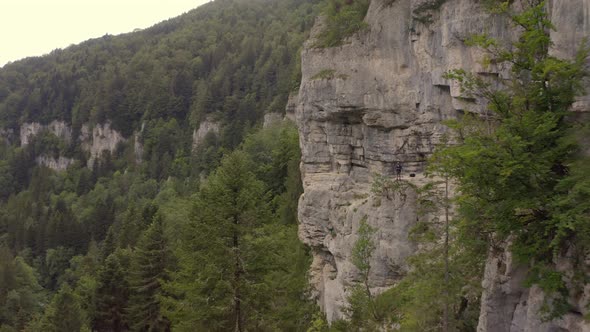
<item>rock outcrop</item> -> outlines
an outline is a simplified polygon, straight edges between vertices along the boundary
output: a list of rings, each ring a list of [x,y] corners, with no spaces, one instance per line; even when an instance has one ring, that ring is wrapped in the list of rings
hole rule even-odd
[[[194,130],[193,134],[192,149],[194,150],[204,141],[207,134],[212,133],[218,135],[220,131],[220,123],[211,119],[206,119],[199,124],[199,128]]]
[[[590,283],[574,294],[568,299],[571,310],[558,319],[548,320],[544,319],[543,309],[546,295],[537,285],[528,288],[524,286],[527,275],[527,269],[516,264],[509,251],[491,252],[486,262],[483,284],[484,292],[482,297],[481,314],[479,320],[478,331],[496,331],[525,332],[548,331],[562,331],[583,332],[590,331],[590,323],[583,317],[588,311],[587,307],[590,302]],[[571,279],[574,273],[588,272],[590,271],[574,271],[570,254],[560,258],[556,263],[557,268],[566,275],[566,278]]]
[[[82,149],[91,153],[88,162],[89,167],[93,166],[95,160],[100,157],[103,152],[106,151],[113,153],[119,144],[126,141],[122,134],[110,127],[110,123],[107,123],[95,125],[92,129],[87,125],[83,125],[80,132],[80,140]]]
[[[57,158],[46,155],[42,155],[36,158],[36,162],[38,165],[42,165],[59,172],[64,171],[71,165],[74,163],[74,159],[61,156],[57,157]]]
[[[425,181],[423,173],[426,159],[448,130],[440,122],[467,111],[477,112],[485,109],[485,102],[462,95],[459,86],[442,78],[444,71],[460,68],[488,77],[508,77],[507,68],[481,65],[482,52],[476,48],[466,46],[464,42],[471,34],[486,32],[494,37],[507,41],[517,35],[505,17],[488,14],[482,7],[482,2],[473,0],[372,0],[366,18],[368,29],[349,39],[343,46],[325,49],[313,48],[314,37],[324,26],[319,19],[302,53],[302,81],[295,108],[302,152],[301,170],[305,189],[299,205],[300,239],[311,247],[314,256],[311,273],[311,281],[320,304],[330,321],[343,317],[342,307],[346,302],[348,288],[358,277],[358,272],[352,263],[351,254],[360,220],[364,219],[379,231],[374,236],[378,247],[372,258],[370,282],[373,291],[377,292],[394,284],[407,268],[405,260],[416,248],[408,239],[408,232],[417,219],[416,194],[410,185],[388,197],[371,194],[370,189],[376,174],[392,177],[396,161],[403,162],[403,180],[419,185]],[[558,31],[552,33],[561,55],[571,56],[580,44],[580,37],[589,36],[590,0],[555,0],[548,3]],[[489,306],[482,306],[482,319],[491,323],[480,327],[480,331],[533,331],[532,327],[505,329],[499,325],[493,325],[489,310],[497,310],[508,316],[526,317],[522,321],[536,321],[539,313],[523,308],[519,292],[518,301],[499,302]],[[489,304],[503,297],[503,288],[494,286],[499,274],[491,268],[486,273],[484,300]],[[587,100],[581,97],[577,105],[580,111],[588,111]],[[538,290],[532,289],[526,294],[535,297]],[[509,279],[522,286],[518,279],[509,275]],[[493,264],[495,258],[489,257],[488,265]],[[543,327],[538,331],[548,331],[552,329]],[[329,71],[333,75],[320,75]]]
[[[21,146],[28,145],[33,137],[37,136],[42,130],[46,130],[50,132],[59,138],[69,143],[72,139],[72,131],[70,126],[63,121],[58,121],[56,120],[46,125],[36,122],[27,123],[23,123],[20,128],[20,140]]]
[[[264,115],[263,124],[263,128],[267,128],[283,121],[284,119],[284,115],[278,112],[272,112]]]
[[[103,151],[114,153],[119,143],[128,141],[119,132],[111,128],[109,122],[96,125],[92,128],[88,125],[83,125],[78,138],[82,149],[90,153],[90,157],[88,161],[89,168],[93,165],[95,160],[100,157]],[[22,124],[20,128],[20,142],[21,146],[25,146],[29,144],[33,138],[43,131],[48,131],[60,139],[68,143],[72,142],[73,129],[65,122],[56,120],[46,125],[36,122]],[[69,165],[73,163],[73,159],[62,156],[56,158],[45,155],[36,158],[37,163],[59,171],[65,170]],[[136,154],[136,161],[140,162],[143,148],[136,135],[134,146]]]

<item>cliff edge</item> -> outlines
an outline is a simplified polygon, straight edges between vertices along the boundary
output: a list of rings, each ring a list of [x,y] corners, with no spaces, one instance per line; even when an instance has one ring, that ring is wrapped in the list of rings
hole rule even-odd
[[[349,287],[359,280],[358,272],[352,261],[352,249],[360,222],[364,219],[377,230],[374,238],[377,248],[372,258],[369,283],[373,292],[377,293],[395,284],[407,269],[406,259],[418,248],[407,237],[417,218],[417,196],[412,186],[405,187],[395,195],[377,195],[370,190],[376,176],[394,177],[396,162],[403,164],[402,179],[419,186],[426,181],[424,174],[426,160],[448,129],[441,123],[466,111],[477,112],[486,108],[483,101],[463,96],[459,86],[442,78],[444,71],[461,68],[482,75],[505,77],[509,74],[506,68],[481,66],[482,51],[463,42],[473,34],[486,32],[493,37],[508,41],[518,34],[505,17],[489,14],[482,6],[482,2],[473,0],[372,0],[365,21],[368,27],[336,48],[315,48],[315,38],[324,26],[323,20],[318,20],[302,53],[302,80],[296,103],[296,118],[299,129],[302,152],[301,168],[304,190],[299,206],[299,235],[302,241],[311,247],[314,258],[311,270],[311,283],[321,307],[330,321],[342,318]],[[580,317],[564,317],[562,322],[542,322],[535,310],[526,310],[538,306],[539,293],[534,289],[525,289],[520,281],[515,281],[509,295],[503,285],[513,279],[508,270],[492,269],[493,264],[507,264],[506,252],[490,254],[487,261],[479,331],[551,331],[557,328],[574,331],[589,331],[590,327],[582,318],[588,300],[589,286],[576,302]],[[547,3],[556,31],[551,33],[555,46],[552,52],[561,57],[570,57],[575,54],[583,38],[590,35],[590,0],[554,0]],[[582,113],[590,111],[590,97],[578,98],[573,110]],[[503,301],[508,296],[515,301]]]

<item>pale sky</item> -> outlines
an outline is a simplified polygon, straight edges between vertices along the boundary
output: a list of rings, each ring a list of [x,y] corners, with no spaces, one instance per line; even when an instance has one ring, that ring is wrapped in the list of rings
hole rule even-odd
[[[180,15],[210,0],[0,0],[0,65],[26,57],[46,54],[57,48],[64,48],[72,44],[77,44],[88,39],[100,37],[106,34],[116,35],[121,33],[130,32],[137,28],[143,29],[151,26],[159,22]]]

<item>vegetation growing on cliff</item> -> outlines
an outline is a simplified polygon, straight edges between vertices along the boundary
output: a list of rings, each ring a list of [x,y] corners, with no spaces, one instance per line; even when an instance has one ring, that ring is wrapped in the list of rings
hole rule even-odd
[[[584,62],[588,53],[583,45],[574,61],[559,59],[548,54],[551,43],[549,33],[553,27],[547,16],[545,1],[536,1],[519,13],[510,13],[508,4],[500,6],[523,31],[511,49],[503,49],[497,41],[486,36],[474,36],[472,43],[487,50],[493,63],[510,64],[512,76],[503,89],[493,89],[490,82],[461,70],[450,71],[446,77],[458,81],[466,94],[476,95],[489,101],[489,113],[482,115],[466,115],[464,119],[449,124],[457,132],[458,144],[441,148],[433,158],[434,165],[455,180],[458,186],[456,229],[458,233],[455,240],[458,246],[469,253],[469,244],[479,240],[496,249],[506,246],[514,255],[518,263],[529,267],[529,285],[537,284],[548,294],[547,311],[548,317],[560,316],[570,310],[565,298],[569,296],[564,277],[554,269],[556,260],[567,252],[570,257],[582,257],[589,252],[590,234],[588,193],[589,179],[579,175],[589,172],[587,157],[582,155],[578,145],[580,125],[568,117],[575,95],[580,92]]]
[[[502,48],[499,42],[487,36],[473,36],[471,43],[488,51],[487,64],[507,65],[513,75],[497,89],[498,82],[460,69],[449,72],[445,78],[459,81],[465,95],[486,99],[489,109],[482,114],[466,114],[463,118],[447,123],[454,131],[452,145],[441,145],[430,161],[430,171],[439,178],[450,179],[457,187],[454,203],[456,207],[448,229],[444,226],[444,220],[421,220],[411,232],[423,250],[409,259],[410,271],[396,286],[376,297],[375,302],[384,304],[388,314],[378,320],[365,312],[364,328],[376,324],[383,327],[398,324],[403,331],[473,331],[477,328],[484,263],[487,254],[510,250],[516,263],[528,268],[529,274],[526,286],[539,285],[547,295],[543,316],[548,319],[559,317],[572,309],[567,299],[587,285],[583,258],[590,252],[590,176],[589,160],[578,145],[588,130],[587,126],[576,122],[577,116],[571,114],[570,108],[580,90],[588,51],[582,45],[577,57],[571,60],[560,59],[550,55],[551,42],[549,32],[553,29],[543,1],[533,1],[519,13],[509,12],[509,3],[503,3],[494,10],[502,9],[521,30],[519,37],[509,49]],[[439,186],[445,182],[435,182],[421,189],[421,207],[431,216],[440,215],[450,204]],[[567,276],[555,269],[556,261],[565,257],[573,264],[574,273]],[[345,325],[344,330],[355,330],[349,323],[339,323],[334,326]],[[377,187],[379,193],[385,188],[380,181]],[[443,241],[448,234],[449,242]]]
[[[325,15],[325,28],[319,33],[314,47],[325,48],[342,45],[345,39],[367,27],[367,25],[364,21],[370,2],[369,0],[330,0],[322,13]]]

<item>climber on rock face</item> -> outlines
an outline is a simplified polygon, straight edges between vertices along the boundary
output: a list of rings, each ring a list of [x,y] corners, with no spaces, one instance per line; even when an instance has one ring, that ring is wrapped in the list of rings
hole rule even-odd
[[[401,162],[398,161],[395,166],[395,170],[397,178],[397,180],[401,180],[402,165]]]

